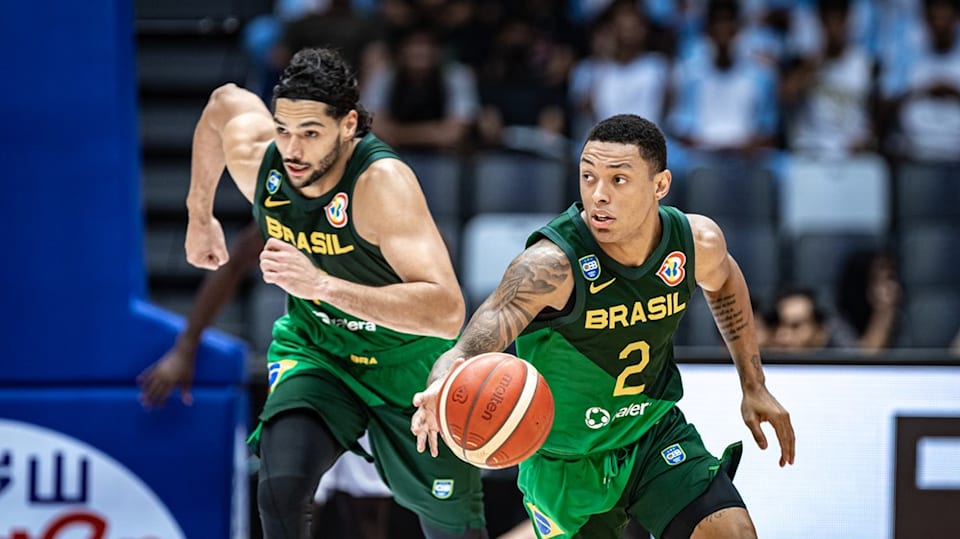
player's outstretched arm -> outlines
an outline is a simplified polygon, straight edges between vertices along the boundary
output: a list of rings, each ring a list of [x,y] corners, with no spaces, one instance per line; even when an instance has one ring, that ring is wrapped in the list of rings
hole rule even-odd
[[[214,197],[217,185],[225,167],[245,197],[252,201],[259,166],[275,130],[270,112],[256,95],[233,84],[227,84],[216,89],[211,95],[194,130],[192,150],[190,190],[187,196],[188,224],[185,248],[188,262],[201,268],[214,270],[227,262],[228,256],[222,228],[213,214]]]
[[[508,267],[498,287],[480,306],[471,318],[455,346],[436,360],[427,381],[427,388],[414,396],[413,404],[419,408],[412,418],[411,429],[418,438],[418,450],[422,452],[428,445],[433,456],[437,456],[437,435],[440,427],[436,424],[435,413],[441,383],[446,374],[460,362],[482,353],[503,351],[545,307],[563,309],[573,291],[573,273],[568,259],[561,249],[548,240],[540,240],[516,257]]]
[[[148,408],[162,405],[175,386],[180,388],[182,402],[188,405],[192,404],[191,390],[194,373],[196,354],[203,331],[208,327],[231,297],[243,279],[256,263],[263,241],[255,221],[245,228],[230,247],[230,261],[205,277],[198,291],[188,316],[186,326],[177,339],[173,347],[159,360],[151,365],[138,376],[137,381],[141,388],[140,399],[143,406]]]
[[[728,252],[722,231],[714,221],[701,215],[689,215],[695,246],[696,278],[710,306],[716,323],[736,366],[743,392],[741,411],[745,422],[761,449],[766,449],[768,443],[760,425],[767,421],[774,427],[781,449],[780,465],[793,464],[795,454],[795,436],[788,412],[767,390],[756,337],[748,287],[739,266]]]

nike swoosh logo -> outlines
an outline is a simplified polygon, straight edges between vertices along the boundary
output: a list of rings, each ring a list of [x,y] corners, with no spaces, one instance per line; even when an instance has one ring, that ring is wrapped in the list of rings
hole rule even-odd
[[[612,284],[616,281],[616,277],[609,280],[599,285],[593,282],[591,282],[589,286],[589,290],[590,294],[595,294]]]
[[[274,201],[269,195],[264,201],[264,207],[271,208],[282,206],[289,204],[293,201],[287,200]]]

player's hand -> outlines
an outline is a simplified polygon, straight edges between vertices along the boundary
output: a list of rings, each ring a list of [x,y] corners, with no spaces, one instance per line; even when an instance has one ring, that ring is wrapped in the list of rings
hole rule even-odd
[[[438,436],[440,429],[437,419],[437,411],[439,396],[445,377],[441,377],[435,380],[423,391],[416,393],[413,398],[413,405],[418,407],[411,420],[411,430],[417,437],[417,450],[422,453],[429,444],[431,456],[436,457],[438,453]],[[451,372],[464,362],[464,358],[457,358],[451,365],[447,373]]]
[[[179,387],[181,395],[181,401],[186,405],[191,405],[193,401],[191,391],[194,374],[194,364],[195,352],[184,345],[178,343],[159,360],[148,367],[138,375],[137,382],[141,389],[139,399],[144,408],[151,408],[157,406],[162,406],[174,387]]]
[[[302,299],[320,299],[319,289],[321,282],[322,276],[327,275],[321,269],[317,268],[308,256],[292,245],[271,237],[266,243],[260,255],[260,267],[265,283],[275,284],[289,294]]]
[[[203,220],[195,219],[188,219],[185,247],[187,261],[192,265],[202,269],[215,270],[227,262],[229,257],[224,234],[221,224],[217,219],[212,216],[208,219]]]
[[[795,433],[788,412],[769,392],[764,385],[757,389],[744,392],[741,410],[744,421],[752,433],[758,446],[762,449],[766,449],[768,445],[766,438],[761,428],[761,422],[768,422],[774,427],[781,448],[780,467],[794,463],[795,451]]]

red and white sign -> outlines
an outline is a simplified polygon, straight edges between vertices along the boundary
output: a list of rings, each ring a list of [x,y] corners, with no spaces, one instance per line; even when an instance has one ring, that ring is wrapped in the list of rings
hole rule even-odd
[[[83,442],[53,430],[28,423],[0,419],[0,539],[186,539],[168,509],[141,479],[107,454]]]

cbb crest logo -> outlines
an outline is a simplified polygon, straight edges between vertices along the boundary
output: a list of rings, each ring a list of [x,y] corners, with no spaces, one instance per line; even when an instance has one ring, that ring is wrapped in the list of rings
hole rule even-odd
[[[669,286],[676,286],[684,280],[685,274],[685,267],[686,258],[684,253],[680,251],[674,251],[667,255],[656,274]]]
[[[347,223],[348,219],[347,215],[348,197],[346,193],[340,192],[335,195],[332,200],[324,209],[328,221],[334,228],[343,228]]]
[[[271,169],[268,175],[265,185],[268,194],[273,195],[278,191],[282,181],[282,176],[280,172],[275,169]]]
[[[581,270],[585,278],[589,281],[595,281],[600,276],[601,270],[598,258],[594,253],[583,257],[578,260]]]

